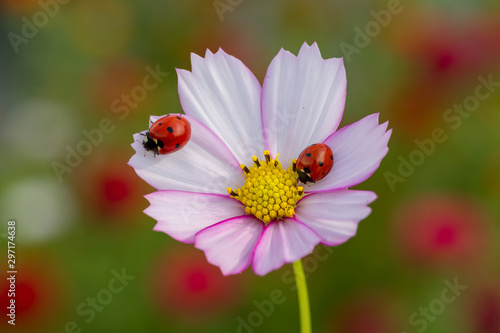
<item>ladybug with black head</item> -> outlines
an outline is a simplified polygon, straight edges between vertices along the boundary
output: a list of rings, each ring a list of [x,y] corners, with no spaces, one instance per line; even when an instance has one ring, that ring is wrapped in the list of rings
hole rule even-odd
[[[333,167],[334,159],[331,148],[322,143],[318,143],[306,147],[300,154],[297,160],[296,167],[297,174],[300,181],[305,184],[309,182],[316,182],[326,177]]]
[[[191,124],[186,118],[179,115],[170,114],[162,117],[155,121],[150,127],[148,131],[144,134],[140,133],[145,136],[142,145],[147,153],[149,150],[154,156],[159,155],[166,155],[177,151],[183,148],[188,142],[191,136]]]

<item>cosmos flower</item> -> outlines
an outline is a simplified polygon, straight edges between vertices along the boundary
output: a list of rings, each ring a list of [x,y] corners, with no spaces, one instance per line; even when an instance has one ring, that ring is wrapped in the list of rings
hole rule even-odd
[[[194,243],[196,248],[203,250],[209,262],[219,267],[224,275],[240,273],[251,265],[256,274],[263,275],[306,256],[320,243],[332,246],[343,243],[356,234],[358,223],[370,214],[369,204],[377,197],[373,192],[346,189],[364,181],[373,174],[388,151],[387,145],[391,132],[387,130],[387,123],[378,124],[378,114],[370,115],[355,123],[337,130],[343,114],[346,92],[346,77],[342,58],[323,59],[316,43],[310,46],[304,43],[297,56],[281,49],[269,66],[262,86],[242,62],[220,50],[214,54],[207,50],[205,58],[192,54],[192,71],[177,70],[179,95],[186,119],[191,123],[191,139],[183,149],[169,155],[145,154],[140,133],[135,134],[132,146],[136,152],[129,162],[139,176],[159,191],[146,195],[151,205],[144,212],[158,221],[153,230],[164,232],[181,242]],[[323,143],[331,147],[334,157],[333,167],[326,177],[314,183],[298,184],[293,162],[303,149],[314,143]],[[150,117],[154,121],[159,117]]]

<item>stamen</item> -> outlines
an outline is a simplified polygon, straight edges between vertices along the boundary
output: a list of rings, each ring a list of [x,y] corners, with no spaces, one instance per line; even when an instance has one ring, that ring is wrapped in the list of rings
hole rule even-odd
[[[267,162],[269,163],[271,159],[270,158],[270,153],[267,149],[265,152],[264,150],[264,153],[266,161]]]
[[[239,195],[233,191],[230,187],[225,188],[227,189],[227,193],[230,194],[231,197],[236,197]]]
[[[298,169],[296,169],[297,159],[293,159],[292,162],[293,170],[294,172]]]
[[[255,163],[257,167],[260,167],[261,165],[257,157],[257,156],[254,155],[252,158],[253,162]]]
[[[248,168],[243,164],[241,164],[240,167],[243,171],[244,169],[244,172],[248,174],[250,172]]]
[[[245,213],[253,215],[267,224],[272,221],[287,217],[293,217],[295,213],[294,209],[296,204],[304,195],[302,187],[298,187],[297,182],[297,177],[296,166],[292,165],[285,169],[282,166],[278,158],[279,154],[272,160],[269,151],[264,151],[265,161],[267,163],[263,163],[255,156],[252,157],[253,165],[249,168],[242,164],[241,169],[245,171],[245,184],[236,190],[227,187],[228,194],[245,205]]]

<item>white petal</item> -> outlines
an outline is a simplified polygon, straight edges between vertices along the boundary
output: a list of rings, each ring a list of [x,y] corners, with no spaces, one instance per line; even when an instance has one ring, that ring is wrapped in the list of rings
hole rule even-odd
[[[304,43],[297,57],[287,51],[281,50],[271,63],[266,74],[263,86],[262,102],[264,135],[269,149],[272,155],[280,154],[280,160],[289,164],[293,158],[297,158],[301,151],[310,144],[321,142],[336,130],[341,120],[344,108],[346,91],[346,76],[342,58],[323,59],[316,43],[310,46]]]
[[[316,233],[299,221],[292,219],[285,219],[269,223],[257,245],[255,251],[252,266],[255,273],[259,275],[265,275],[271,271],[280,268],[283,264],[294,262],[312,252],[315,246],[319,243],[320,239]]]
[[[195,237],[195,247],[204,251],[208,261],[213,264],[219,267],[224,275],[235,274],[240,273],[248,267],[251,261],[254,248],[262,233],[263,227],[263,222],[252,216],[245,215],[227,220],[202,230]]]
[[[320,236],[322,243],[331,246],[343,243],[356,234],[358,223],[370,214],[371,210],[367,205],[375,200],[376,196],[373,192],[365,191],[343,190],[315,193],[309,194],[297,203],[295,218],[303,223],[314,231]]]
[[[329,174],[324,178],[318,182],[310,185],[308,192],[320,191],[349,188],[362,182],[371,176],[379,166],[381,161],[388,151],[388,143],[392,130],[386,131],[388,123],[378,124],[378,114],[372,114],[350,125],[344,127],[331,135],[324,143],[331,148],[334,156],[334,164]]]
[[[135,140],[132,146],[136,152],[132,157],[129,162],[139,176],[156,189],[163,190],[169,189],[194,192],[227,194],[226,187],[235,187],[237,183],[243,183],[243,176],[238,162],[221,140],[215,134],[202,124],[189,116],[184,116],[191,124],[191,139],[184,148],[172,154],[154,156],[150,152],[146,153],[142,145],[143,136],[139,134],[134,135]]]
[[[195,234],[205,228],[216,223],[233,217],[242,215],[244,211],[243,205],[236,200],[226,195],[198,193],[166,190],[168,191],[157,191],[145,196],[149,200],[150,205],[144,212],[158,221],[154,229],[156,231],[162,231],[179,241],[187,243],[193,243]]]
[[[261,88],[259,82],[246,66],[239,60],[221,50],[213,55],[208,49],[204,59],[193,53],[191,58],[192,66],[192,72],[184,70],[177,70],[179,82],[179,94],[182,106],[186,114],[202,122],[221,138],[237,158],[240,163],[251,163],[251,157],[265,150],[262,127],[260,104]]]

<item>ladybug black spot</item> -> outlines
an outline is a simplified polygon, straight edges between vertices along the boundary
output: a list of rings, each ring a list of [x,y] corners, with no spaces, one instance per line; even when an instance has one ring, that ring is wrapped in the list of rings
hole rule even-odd
[[[324,177],[325,173],[325,172],[323,172],[322,174]]]
[[[306,166],[303,170],[306,174],[310,174],[311,172],[312,171],[308,168]]]
[[[311,153],[307,153],[306,155],[307,157],[311,157]]]
[[[321,168],[323,166],[323,162],[321,161],[318,162],[318,163]]]
[[[330,155],[330,159],[333,160],[333,155]]]
[[[176,118],[179,120],[181,120],[181,117],[177,116]]]
[[[168,127],[167,130],[169,133],[173,133],[173,131],[172,127]]]
[[[161,126],[163,124],[161,122],[157,125]]]
[[[179,148],[180,146],[180,144],[178,142],[175,147],[175,148]]]

